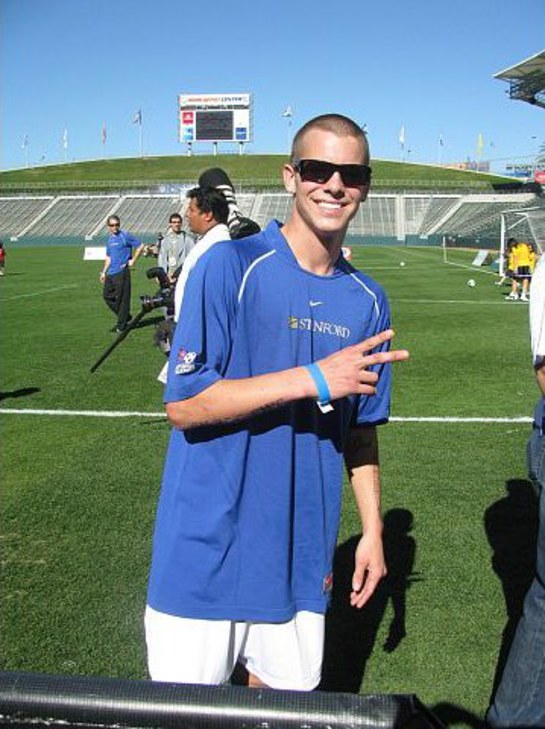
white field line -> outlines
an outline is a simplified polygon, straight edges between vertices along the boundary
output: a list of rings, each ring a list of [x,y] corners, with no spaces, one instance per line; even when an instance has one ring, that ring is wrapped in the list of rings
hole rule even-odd
[[[511,423],[509,424],[518,423],[525,424],[533,422],[533,418],[525,416],[507,417],[453,417],[447,416],[437,417],[433,416],[429,417],[401,417],[393,416],[389,418],[390,422],[394,422],[405,423],[409,422],[428,423]]]
[[[114,418],[135,417],[162,417],[166,418],[165,412],[114,411],[95,411],[73,410],[31,409],[0,408],[0,414],[32,415],[37,416],[65,416],[88,417]]]
[[[465,300],[447,300],[425,299],[400,299],[392,297],[389,297],[389,302],[421,304],[460,304],[484,306],[492,305],[493,306],[497,305],[511,307],[509,308],[514,308],[512,305],[518,302],[508,301],[504,299],[500,301],[487,301],[481,300],[477,301]],[[521,308],[528,303],[525,302],[521,302],[516,308]]]
[[[0,414],[9,415],[59,416],[115,418],[139,417],[148,418],[166,418],[165,413],[161,412],[117,411],[56,410],[48,409],[28,409],[0,408]],[[390,422],[405,423],[419,422],[424,423],[480,423],[484,424],[505,423],[532,423],[532,418],[527,416],[505,417],[451,417],[447,416],[415,417],[404,417],[394,416],[390,418]]]
[[[467,270],[471,270],[478,273],[495,276],[499,278],[499,274],[497,272],[484,269],[474,266],[466,264],[457,263],[452,261],[447,261],[442,262],[445,264],[466,269]]]
[[[400,266],[399,264],[395,265],[391,265],[375,266],[370,265],[370,266],[364,265],[366,266],[361,266],[359,270],[361,270],[367,273],[371,271],[386,270],[399,270]]]
[[[446,264],[464,269],[473,271],[477,274],[484,274],[499,277],[497,272],[474,266],[470,264],[465,264],[449,261],[439,260],[437,254],[437,246],[409,246],[405,247],[402,246],[398,247],[393,247],[392,251],[396,256],[407,259],[413,256],[415,262],[430,264],[435,263],[442,265]],[[386,270],[399,267],[399,263],[395,266],[368,266],[362,265],[363,271]]]
[[[1,298],[0,301],[1,302],[11,301],[25,298],[29,298],[39,296],[46,294],[53,293],[64,290],[73,289],[77,288],[76,284],[71,284],[58,287],[47,289],[26,294],[22,294],[5,297]]]

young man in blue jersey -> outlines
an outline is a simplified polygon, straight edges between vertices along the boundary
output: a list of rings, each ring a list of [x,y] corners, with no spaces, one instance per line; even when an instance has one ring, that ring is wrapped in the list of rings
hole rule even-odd
[[[388,304],[382,288],[342,259],[341,249],[349,223],[368,194],[371,173],[367,141],[359,126],[344,116],[329,114],[310,120],[294,137],[291,160],[283,169],[285,187],[294,197],[293,213],[285,226],[273,221],[263,232],[245,239],[218,243],[203,255],[189,276],[171,354],[165,397],[167,415],[173,425],[156,520],[146,616],[149,673],[154,680],[211,684],[227,682],[237,662],[248,669],[249,685],[310,691],[320,682],[325,613],[332,584],[332,566],[341,509],[343,457],[362,521],[363,534],[356,552],[350,604],[359,609],[368,601],[386,570],[383,556],[378,453],[376,426],[388,420],[392,361],[407,359],[407,351],[387,351],[391,336]]]
[[[100,274],[100,280],[103,285],[103,297],[107,305],[117,315],[117,323],[112,330],[119,333],[125,330],[130,320],[131,287],[130,270],[143,252],[144,245],[127,231],[121,230],[120,218],[116,215],[110,215],[107,220],[108,236],[106,243],[106,254],[103,268]]]

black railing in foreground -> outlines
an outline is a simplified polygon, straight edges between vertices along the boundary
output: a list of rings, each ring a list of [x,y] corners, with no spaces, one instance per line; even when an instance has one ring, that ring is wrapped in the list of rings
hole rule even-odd
[[[340,693],[283,691],[252,689],[233,686],[195,686],[92,677],[74,677],[15,672],[0,672],[0,725],[14,728],[73,727],[78,729],[96,727],[147,729],[295,729],[341,729],[405,727],[413,729],[439,728],[443,726],[414,695],[358,695]]]

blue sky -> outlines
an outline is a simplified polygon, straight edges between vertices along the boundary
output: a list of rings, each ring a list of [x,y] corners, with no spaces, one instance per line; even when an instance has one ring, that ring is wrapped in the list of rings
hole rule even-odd
[[[173,0],[2,0],[0,15],[1,168],[86,159],[139,156],[139,127],[131,122],[136,110],[142,109],[143,152],[147,155],[186,154],[177,137],[177,97],[179,93],[253,93],[254,106],[253,142],[245,147],[248,153],[286,153],[291,130],[281,112],[291,105],[293,130],[316,114],[332,111],[347,114],[368,129],[373,157],[431,163],[477,158],[479,133],[483,139],[482,159],[491,159],[493,169],[504,169],[506,160],[533,158],[545,141],[545,110],[508,99],[506,83],[492,78],[495,73],[545,49],[545,2],[541,0],[355,0],[351,4],[313,0],[277,0],[266,4],[256,0],[193,2]],[[405,150],[402,154],[399,138],[401,126],[405,127]],[[195,153],[212,151],[209,147],[195,145]],[[102,143],[103,126],[108,134],[106,144]],[[220,151],[237,151],[222,145]]]

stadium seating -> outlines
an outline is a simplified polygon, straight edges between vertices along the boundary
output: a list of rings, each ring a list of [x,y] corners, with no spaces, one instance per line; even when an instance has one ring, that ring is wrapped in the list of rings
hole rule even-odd
[[[87,234],[98,218],[104,218],[117,200],[116,196],[109,197],[57,197],[52,204],[27,227],[25,233],[27,235],[42,235],[83,237]]]
[[[420,221],[418,229],[416,233],[423,236],[427,236],[437,225],[449,215],[460,200],[460,195],[445,196],[439,195],[427,195],[428,203]],[[407,198],[408,203],[413,198]]]
[[[146,196],[142,195],[126,195],[115,212],[120,216],[123,225],[136,235],[156,234],[160,231],[165,232],[168,226],[168,220],[171,213],[180,211],[183,204],[179,196],[165,195]]]
[[[442,236],[485,237],[500,239],[500,213],[507,210],[518,210],[537,205],[545,207],[543,200],[530,193],[487,194],[477,195],[438,194],[419,194],[371,193],[365,205],[361,206],[348,231],[350,242],[437,242]],[[123,226],[147,242],[166,230],[170,213],[183,210],[185,199],[178,193],[155,193],[151,194],[133,194],[18,196],[0,198],[0,237],[23,242],[41,237],[51,242],[55,237],[77,241],[94,240],[100,242],[104,239],[106,217],[114,212],[120,216]],[[237,201],[242,214],[254,220],[263,228],[272,217],[284,222],[289,217],[292,207],[292,196],[286,193],[265,193],[239,193]],[[517,235],[529,237],[523,220],[517,230]]]
[[[513,209],[519,209],[526,206],[529,202],[533,202],[533,196],[524,195],[515,200],[505,200],[498,196],[482,196],[481,200],[478,196],[470,196],[460,201],[461,205],[440,225],[440,233],[453,234],[464,236],[473,235],[477,236],[485,232],[489,234],[495,231],[499,235],[500,216],[501,212]]]
[[[17,236],[35,220],[39,217],[48,206],[54,201],[53,197],[21,198],[17,197],[4,197],[0,199],[0,234],[5,237],[10,236]]]

